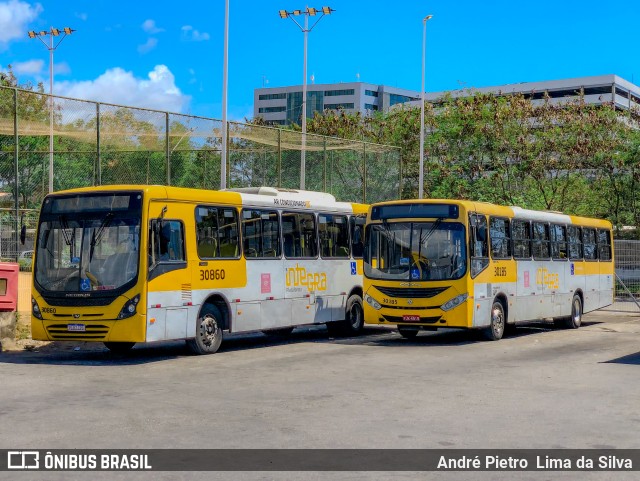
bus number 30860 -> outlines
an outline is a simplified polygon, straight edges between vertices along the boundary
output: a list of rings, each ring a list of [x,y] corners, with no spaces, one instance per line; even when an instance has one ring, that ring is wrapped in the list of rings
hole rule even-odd
[[[221,280],[225,279],[225,269],[205,269],[200,271],[200,280]]]

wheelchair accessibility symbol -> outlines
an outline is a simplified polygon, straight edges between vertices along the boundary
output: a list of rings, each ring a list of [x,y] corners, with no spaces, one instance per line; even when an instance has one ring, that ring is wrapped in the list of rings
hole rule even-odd
[[[354,261],[355,262],[351,262],[351,275],[356,275],[357,273],[356,262]]]

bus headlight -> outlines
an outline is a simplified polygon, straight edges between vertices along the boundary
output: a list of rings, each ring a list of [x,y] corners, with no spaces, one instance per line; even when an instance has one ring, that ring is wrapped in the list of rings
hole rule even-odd
[[[451,299],[441,306],[441,310],[448,311],[458,306],[465,301],[468,297],[468,293],[466,293],[457,296]]]
[[[382,307],[374,298],[368,295],[365,295],[365,301],[376,310],[380,310]]]
[[[39,306],[33,296],[31,300],[32,304],[32,312],[33,316],[40,320],[43,320],[42,314],[40,310]]]
[[[138,302],[141,296],[137,295],[125,303],[117,318],[118,319],[124,319],[133,316],[136,312]]]

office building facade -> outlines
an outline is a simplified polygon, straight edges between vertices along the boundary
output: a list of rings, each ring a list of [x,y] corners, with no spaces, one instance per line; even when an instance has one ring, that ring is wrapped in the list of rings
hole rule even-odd
[[[377,111],[386,111],[395,105],[418,100],[420,96],[419,92],[382,85],[371,84],[362,82],[353,82],[349,83],[321,84],[312,84],[307,86],[307,118],[312,118],[314,113],[326,110],[343,110],[350,113],[359,112],[363,114],[370,114]],[[285,87],[254,89],[254,117],[261,117],[265,122],[275,125],[288,125],[292,123],[301,124],[302,102],[302,85]]]

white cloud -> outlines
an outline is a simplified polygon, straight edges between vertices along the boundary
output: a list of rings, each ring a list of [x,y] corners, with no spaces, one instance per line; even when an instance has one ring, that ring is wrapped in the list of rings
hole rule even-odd
[[[190,41],[205,41],[210,39],[210,35],[208,33],[199,31],[194,29],[191,25],[186,25],[181,28],[182,32],[183,39]]]
[[[37,75],[41,73],[43,69],[44,65],[44,60],[29,60],[24,62],[16,62],[12,64],[13,71],[18,75],[22,74],[33,75]]]
[[[109,69],[95,80],[72,82],[56,82],[55,90],[57,94],[74,98],[91,100],[122,105],[142,107],[166,111],[181,112],[188,107],[190,97],[182,93],[175,83],[175,78],[171,71],[164,65],[156,65],[152,71],[148,73],[148,79],[135,78],[134,74],[119,67]]]
[[[75,15],[78,18],[84,21],[86,21],[88,18],[88,14],[83,12],[76,12]]]
[[[148,19],[143,22],[142,26],[141,26],[144,31],[150,34],[154,34],[165,31],[164,30],[164,29],[157,27],[154,20],[150,19]]]
[[[148,39],[146,43],[138,46],[137,49],[139,53],[143,54],[147,53],[152,50],[157,46],[158,41],[157,39],[152,37]]]
[[[68,64],[67,62],[59,62],[54,63],[54,75],[65,75],[71,73],[71,69]]]
[[[7,43],[13,39],[26,37],[27,24],[35,19],[43,10],[42,6],[38,2],[32,6],[28,3],[18,0],[11,0],[7,1],[0,1],[0,49],[5,48]]]

